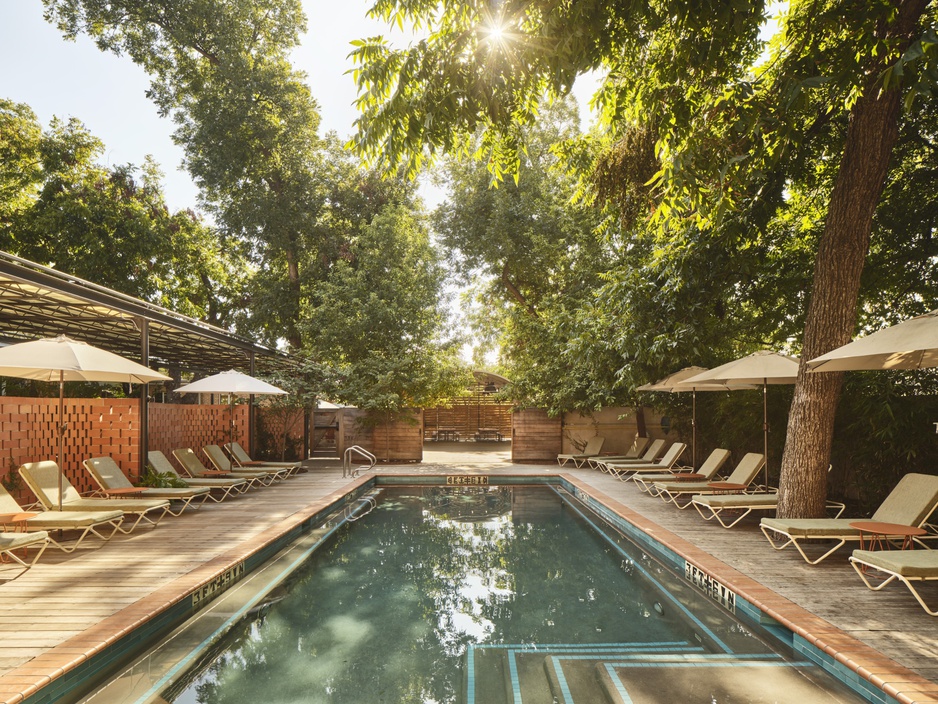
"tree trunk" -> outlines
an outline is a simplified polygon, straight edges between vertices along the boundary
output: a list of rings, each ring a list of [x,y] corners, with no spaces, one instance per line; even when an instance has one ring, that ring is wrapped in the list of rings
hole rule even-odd
[[[791,407],[785,449],[782,462],[777,516],[782,517],[819,517],[824,515],[827,489],[827,476],[835,415],[842,382],[842,373],[807,373],[806,362],[850,341],[856,327],[856,308],[862,270],[868,253],[873,216],[883,190],[893,148],[898,135],[898,119],[901,107],[901,92],[895,88],[881,92],[877,77],[885,66],[880,66],[871,73],[866,89],[852,111],[839,170],[831,196],[827,218],[818,251],[804,335],[802,358]],[[899,15],[895,23],[886,28],[886,34],[894,38],[910,36],[925,8],[925,0],[906,0],[898,3]]]

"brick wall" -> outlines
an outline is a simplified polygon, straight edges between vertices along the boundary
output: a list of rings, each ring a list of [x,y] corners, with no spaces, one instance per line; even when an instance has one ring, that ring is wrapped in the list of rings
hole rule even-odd
[[[231,417],[231,407],[226,404],[201,405],[187,404],[155,404],[151,403],[149,407],[149,449],[161,451],[175,464],[171,450],[187,447],[191,447],[206,465],[208,461],[200,449],[209,444],[224,445],[229,439]],[[250,452],[247,436],[248,422],[248,407],[243,404],[234,405],[235,439]]]
[[[514,412],[512,418],[512,461],[517,463],[530,462],[555,462],[562,446],[562,421],[560,417],[551,418],[542,409],[522,409]]]
[[[393,421],[389,424],[381,424],[374,426],[363,426],[358,421],[366,414],[358,409],[344,409],[340,427],[342,444],[339,451],[354,445],[358,445],[371,452],[381,461],[420,462],[423,456],[423,412],[419,410],[414,411],[409,419]]]
[[[81,463],[84,459],[96,456],[111,455],[126,471],[135,471],[139,461],[139,403],[137,399],[64,399],[64,420],[67,425],[65,438],[64,457],[61,465],[70,482],[83,492],[96,488]],[[0,474],[6,476],[9,470],[27,462],[50,460],[58,461],[58,434],[59,402],[57,398],[40,398],[0,397]],[[21,489],[18,498],[33,500],[30,494]]]

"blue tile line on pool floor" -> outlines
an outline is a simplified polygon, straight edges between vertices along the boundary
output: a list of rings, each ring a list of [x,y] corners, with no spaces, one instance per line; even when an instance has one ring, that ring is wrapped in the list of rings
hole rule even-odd
[[[705,624],[683,604],[678,600],[648,571],[609,536],[596,523],[565,497],[559,493],[555,487],[551,487],[567,504],[571,508],[616,550],[634,566],[668,599],[694,623],[711,638],[714,643],[722,650],[727,653],[731,653],[732,649],[728,646]]]
[[[765,667],[814,666],[809,662],[749,662],[745,658],[732,661],[701,663],[614,663],[605,663],[604,667],[624,704],[634,704],[620,676],[616,671],[615,667],[715,667],[745,664],[751,666]]]
[[[505,650],[509,656],[509,668],[514,696],[517,702],[521,703],[520,684],[513,656],[518,653],[542,652],[546,655],[561,652],[593,652],[580,658],[596,659],[601,654],[615,655],[618,659],[628,652],[664,653],[673,652],[686,652],[690,647],[686,641],[667,641],[665,642],[640,642],[591,644],[470,644],[467,651],[467,704],[475,704],[475,650]],[[702,648],[695,646],[691,650],[702,650]]]
[[[233,625],[243,618],[246,613],[255,606],[257,601],[272,589],[293,571],[325,542],[336,531],[348,522],[348,516],[344,516],[339,522],[324,534],[312,545],[303,551],[293,560],[283,568],[275,580],[269,583],[267,588],[257,595],[241,608],[235,612],[199,644],[197,648],[191,650],[161,677],[142,695],[136,700],[135,704],[143,704],[171,683],[173,677],[188,667],[205,648],[221,633],[227,632]]]

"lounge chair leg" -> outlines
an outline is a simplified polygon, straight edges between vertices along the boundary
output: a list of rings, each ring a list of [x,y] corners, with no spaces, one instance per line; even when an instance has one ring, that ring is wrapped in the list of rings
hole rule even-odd
[[[839,539],[837,543],[829,550],[817,558],[812,560],[805,552],[796,538],[760,524],[760,528],[772,547],[776,550],[781,550],[789,545],[793,545],[807,562],[812,565],[818,564],[835,552],[847,542],[846,539]],[[770,535],[770,531],[776,535],[782,535],[786,537],[787,541],[780,544]]]
[[[938,616],[938,608],[932,609],[927,605],[918,591],[907,578],[895,573],[882,570],[874,565],[871,565],[852,556],[849,560],[852,566],[866,586],[873,591],[879,591],[894,581],[898,580],[905,584],[921,607],[931,616]],[[872,584],[869,579],[863,567],[871,568],[889,576],[886,580],[877,585]]]
[[[21,558],[15,554],[15,550],[21,549],[25,549],[27,553],[26,557],[28,558],[28,547],[32,547],[32,545],[25,548],[19,548],[7,550],[2,553],[4,557],[10,558],[13,562],[17,563],[25,569],[16,576],[19,576],[36,564],[36,563],[50,543],[51,538],[49,538],[43,542],[39,548],[37,553],[31,561]]]

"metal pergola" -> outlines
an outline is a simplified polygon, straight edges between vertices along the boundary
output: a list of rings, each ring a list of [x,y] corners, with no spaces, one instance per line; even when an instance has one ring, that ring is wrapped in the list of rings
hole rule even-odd
[[[233,334],[226,330],[5,252],[0,252],[0,343],[8,344],[46,337],[65,335],[137,361],[147,366],[156,366],[173,371],[206,372],[241,369],[251,374],[288,370],[295,366],[289,356]],[[145,387],[141,392],[141,456],[145,457],[147,438],[147,395]],[[249,433],[253,439],[254,421],[252,412],[249,422]]]

